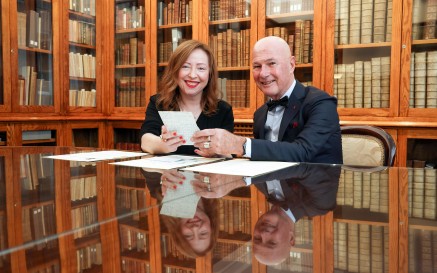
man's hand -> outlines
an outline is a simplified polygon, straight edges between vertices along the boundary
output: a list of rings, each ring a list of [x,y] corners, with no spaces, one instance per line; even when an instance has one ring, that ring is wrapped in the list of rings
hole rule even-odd
[[[243,144],[245,143],[246,139],[243,137],[235,135],[226,130],[222,129],[206,129],[197,132],[192,136],[191,140],[198,149],[195,150],[196,153],[202,156],[206,157],[210,157],[214,155],[226,155],[235,154],[241,156],[243,155]]]

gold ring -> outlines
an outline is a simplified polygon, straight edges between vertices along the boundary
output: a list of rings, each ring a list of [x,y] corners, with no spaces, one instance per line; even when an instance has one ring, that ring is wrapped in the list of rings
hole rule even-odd
[[[210,148],[210,142],[204,142],[203,145],[203,147],[207,149]]]
[[[207,140],[209,143],[211,141],[211,137],[212,136],[208,135]]]
[[[165,138],[164,139],[162,135],[161,135],[159,136],[162,141],[165,142],[167,141]]]

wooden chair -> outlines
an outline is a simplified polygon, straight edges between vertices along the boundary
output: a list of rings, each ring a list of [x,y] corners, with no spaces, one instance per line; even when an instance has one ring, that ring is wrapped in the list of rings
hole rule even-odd
[[[395,154],[396,154],[396,145],[390,134],[389,134],[381,128],[373,126],[361,125],[355,126],[341,126],[342,139],[343,159],[343,165],[360,166],[393,166]]]

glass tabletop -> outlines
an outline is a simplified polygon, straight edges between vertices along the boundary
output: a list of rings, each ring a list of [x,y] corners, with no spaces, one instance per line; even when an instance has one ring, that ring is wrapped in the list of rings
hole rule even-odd
[[[0,272],[215,272],[437,272],[436,170],[431,168],[358,167],[338,165],[301,163],[252,177],[214,173],[193,172],[179,169],[149,169],[111,164],[150,156],[91,162],[52,159],[48,156],[99,150],[64,147],[1,147],[0,152]]]

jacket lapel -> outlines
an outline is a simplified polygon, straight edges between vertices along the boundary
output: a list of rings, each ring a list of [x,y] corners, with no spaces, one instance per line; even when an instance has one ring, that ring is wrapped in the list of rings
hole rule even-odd
[[[303,98],[306,96],[305,89],[305,88],[300,82],[296,81],[296,85],[289,99],[288,106],[284,111],[284,112],[279,131],[278,140],[280,141],[282,140],[287,127],[291,122],[294,117],[298,114],[302,105]]]

